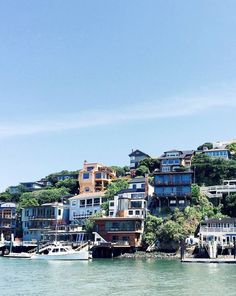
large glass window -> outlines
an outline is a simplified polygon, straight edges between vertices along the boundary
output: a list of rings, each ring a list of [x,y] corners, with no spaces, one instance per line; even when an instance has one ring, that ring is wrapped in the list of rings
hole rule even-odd
[[[89,173],[83,173],[83,179],[89,179]]]
[[[142,201],[131,201],[130,206],[131,204],[131,208],[142,208]]]

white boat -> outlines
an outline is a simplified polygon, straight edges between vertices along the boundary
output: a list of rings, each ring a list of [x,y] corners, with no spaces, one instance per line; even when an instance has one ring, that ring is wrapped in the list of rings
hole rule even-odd
[[[30,259],[32,255],[32,254],[27,253],[23,252],[19,253],[10,252],[10,253],[3,256],[5,258],[11,258],[22,259],[20,258],[25,259]]]
[[[86,260],[90,259],[89,249],[87,244],[78,248],[74,250],[69,246],[65,246],[57,242],[54,243],[46,246],[42,248],[37,252],[32,254],[30,258],[30,259],[37,260]]]

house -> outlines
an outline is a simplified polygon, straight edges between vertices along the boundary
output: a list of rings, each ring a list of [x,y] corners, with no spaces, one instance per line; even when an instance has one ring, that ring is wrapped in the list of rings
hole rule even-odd
[[[45,233],[62,225],[67,225],[69,222],[69,207],[60,203],[54,202],[56,203],[46,203],[40,206],[34,206],[26,207],[22,209],[22,215],[21,222],[22,220],[23,237],[23,241],[40,240]]]
[[[0,206],[0,234],[4,236],[5,240],[10,240],[11,238],[11,234],[15,234],[16,226],[16,205],[15,203],[7,202],[5,203],[1,203]]]
[[[137,149],[138,150],[133,151],[132,149],[132,151],[129,155],[130,159],[130,168],[131,170],[135,170],[138,166],[140,162],[141,161],[147,158],[149,158],[151,157],[147,154]]]
[[[161,162],[160,164],[161,168],[161,172],[169,172],[177,170],[182,167],[189,169],[191,166],[191,161],[193,157],[195,154],[194,150],[181,151],[179,150],[169,150],[171,151],[167,151],[159,158]]]
[[[175,150],[171,150],[164,153],[160,158],[161,161],[160,172],[154,172],[154,196],[149,206],[151,213],[157,215],[162,213],[163,214],[167,211],[176,209],[176,207],[182,209],[190,204],[191,196],[191,191],[192,177],[193,173],[190,168],[191,166],[191,160],[194,154],[194,150],[186,151]]]
[[[64,181],[69,179],[73,179],[78,180],[79,173],[74,174],[66,173],[64,174],[59,174],[54,177],[58,180],[56,181]]]
[[[43,187],[45,186],[38,182],[22,182],[19,184],[23,186],[30,191],[34,191],[37,190],[45,188]]]
[[[149,199],[152,195],[155,189],[148,182],[148,178],[142,177],[137,177],[130,180],[129,183],[129,188],[120,191],[115,195],[113,200],[109,201],[109,216],[114,217],[119,216],[119,209],[122,203],[126,203],[127,206],[126,211],[123,216],[126,217],[140,217],[145,218],[147,214],[147,203]]]
[[[147,215],[147,203],[149,196],[154,192],[152,186],[148,184],[148,178],[137,177],[129,181],[129,188],[120,191],[115,195],[113,200],[109,201],[109,217],[95,218],[95,241],[97,236],[104,245],[104,242],[112,244],[112,248],[118,248],[122,249],[124,247],[128,248],[132,250],[136,248],[141,247],[142,237],[144,229],[144,220]]]
[[[83,224],[85,220],[86,219],[90,217],[91,215],[95,214],[101,210],[101,205],[104,201],[104,192],[90,192],[88,193],[82,193],[73,197],[69,198],[69,210],[70,208],[69,218],[70,222],[76,224]]]
[[[227,160],[231,158],[231,154],[229,150],[225,148],[221,148],[209,149],[205,147],[205,148],[200,152],[212,158],[221,158]]]
[[[203,246],[212,242],[215,242],[216,246],[219,247],[229,247],[233,248],[234,244],[234,242],[236,239],[236,218],[210,218],[212,219],[207,219],[204,221],[200,223],[200,227],[199,234],[200,244]]]
[[[133,250],[141,246],[142,239],[142,235],[144,230],[144,219],[139,217],[106,217],[102,218],[95,218],[95,230],[99,235],[102,241],[114,245],[112,246],[120,248],[125,247],[128,249]]]
[[[114,171],[110,168],[98,163],[89,163],[85,160],[83,168],[79,173],[79,179],[80,193],[88,193],[101,192],[105,191],[109,183],[116,178],[116,175]]]

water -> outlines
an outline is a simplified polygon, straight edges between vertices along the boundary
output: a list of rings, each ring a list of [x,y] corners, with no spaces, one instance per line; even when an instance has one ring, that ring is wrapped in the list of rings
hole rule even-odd
[[[162,295],[209,295],[236,295],[236,265],[232,264],[185,264],[175,260],[170,261],[151,259],[146,260],[136,259],[99,259],[87,262],[41,261],[34,261],[22,259],[18,259],[0,258],[0,296],[5,296],[18,295],[22,296],[35,295],[33,296],[48,295],[94,295],[98,296],[115,295],[143,296]]]

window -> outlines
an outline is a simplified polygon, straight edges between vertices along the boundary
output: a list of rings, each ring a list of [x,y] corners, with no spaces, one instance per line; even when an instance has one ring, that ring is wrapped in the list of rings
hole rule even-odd
[[[140,211],[139,210],[135,210],[135,215],[140,215]]]
[[[133,215],[133,211],[131,210],[129,210],[128,213],[129,215]]]
[[[176,204],[176,200],[170,200],[170,204]]]
[[[61,209],[58,209],[58,214],[60,217],[61,213]]]
[[[86,205],[88,206],[92,206],[92,199],[87,199]]]
[[[134,183],[132,187],[134,188],[132,189],[134,189],[138,188],[137,187],[136,183],[135,185]]]
[[[114,202],[112,200],[109,205],[112,207],[114,207]]]
[[[179,204],[185,204],[185,201],[183,200],[179,200]]]
[[[85,200],[80,200],[80,207],[85,207]]]
[[[89,166],[88,168],[87,166],[87,171],[91,171],[95,168],[93,166]]]
[[[96,173],[95,176],[95,178],[100,179],[102,178],[102,174],[100,173]]]
[[[72,206],[76,206],[77,205],[77,201],[76,200],[72,200],[71,205]]]
[[[145,189],[143,188],[145,188],[145,184],[141,184],[141,188]]]
[[[112,212],[111,210],[109,213],[109,216],[113,216],[114,214],[113,210]]]
[[[89,179],[89,175],[90,177],[89,173],[83,173],[83,179]]]
[[[85,187],[85,192],[89,192],[90,191],[89,187]]]
[[[94,198],[94,205],[100,205],[100,198]]]

